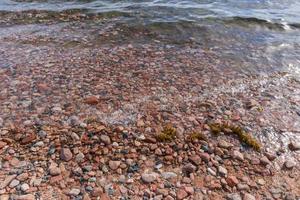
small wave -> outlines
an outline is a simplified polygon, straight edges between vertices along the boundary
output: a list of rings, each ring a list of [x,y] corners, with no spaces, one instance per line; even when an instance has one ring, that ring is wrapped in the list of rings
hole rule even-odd
[[[271,30],[282,30],[299,29],[300,27],[300,25],[298,24],[291,24],[285,23],[273,22],[269,20],[261,19],[253,17],[242,17],[236,16],[225,20],[225,22],[230,24],[234,24],[247,27],[258,26],[270,29]]]
[[[117,17],[129,17],[130,13],[126,12],[116,11],[111,11],[99,13],[95,13],[88,9],[67,9],[69,10],[57,11],[36,10],[18,11],[0,11],[0,25],[2,26],[6,25],[25,24],[32,24],[60,22],[65,22],[85,20],[109,19]]]

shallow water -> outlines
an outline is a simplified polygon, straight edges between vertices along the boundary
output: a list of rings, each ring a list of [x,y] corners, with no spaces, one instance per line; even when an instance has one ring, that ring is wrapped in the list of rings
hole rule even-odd
[[[50,1],[38,0],[2,0],[0,4],[0,27],[1,37],[13,33],[20,28],[7,28],[12,26],[28,24],[38,24],[46,22],[56,23],[67,22],[71,23],[83,16],[93,16],[94,18],[84,21],[84,28],[97,32],[104,26],[93,20],[104,18],[112,22],[115,29],[126,27],[126,33],[122,35],[122,41],[127,40],[134,43],[133,33],[142,30],[151,33],[145,37],[141,40],[149,40],[153,39],[172,44],[183,44],[192,40],[199,46],[219,53],[220,57],[229,59],[235,67],[241,71],[265,73],[279,70],[292,72],[299,75],[300,55],[300,2],[296,0],[288,0],[284,1],[276,0],[269,1],[265,0],[241,0],[237,1],[229,0],[193,0],[181,1],[175,0],[129,1],[71,0],[54,0]],[[44,33],[45,29],[36,28],[35,32]],[[76,30],[82,32],[86,35],[86,30]],[[93,37],[93,33],[89,33],[89,38]]]
[[[173,81],[169,76],[156,78],[163,82],[174,83],[176,87],[181,88],[180,84],[176,85],[174,81],[184,75],[186,79],[192,79],[179,94],[183,96],[185,103],[193,105],[198,100],[204,101],[208,99],[213,101],[218,100],[223,96],[235,98],[241,105],[245,98],[257,98],[262,101],[269,101],[260,117],[266,121],[266,126],[252,123],[257,117],[251,115],[254,119],[248,124],[258,128],[254,134],[271,149],[277,149],[288,144],[289,140],[300,140],[299,135],[300,128],[299,119],[299,82],[294,82],[293,78],[300,79],[300,1],[296,0],[191,0],[183,1],[175,0],[133,1],[67,0],[63,1],[59,0],[1,0],[0,5],[0,68],[11,68],[11,82],[4,83],[1,89],[6,97],[15,93],[14,79],[21,78],[15,75],[14,69],[24,65],[25,70],[20,70],[20,74],[35,83],[48,78],[48,82],[54,81],[58,88],[65,79],[54,75],[63,72],[51,66],[58,62],[61,66],[70,65],[74,67],[74,71],[81,70],[80,76],[85,76],[85,63],[90,63],[95,68],[93,60],[97,58],[97,54],[107,47],[112,57],[119,47],[126,49],[127,45],[132,45],[138,49],[141,44],[143,52],[148,44],[151,49],[176,52],[160,59],[159,55],[153,59],[160,71],[176,75]],[[153,98],[164,99],[167,105],[161,105],[173,108],[174,104],[173,94],[168,96],[148,94],[144,96],[137,95],[121,109],[99,114],[102,120],[112,124],[128,124],[133,123],[137,116],[143,109],[137,106],[153,102]],[[180,55],[192,55],[193,66],[204,71],[196,71],[190,66],[185,68],[185,61],[180,66]],[[163,63],[175,60],[173,68],[169,71],[164,67]],[[94,92],[92,87],[84,86],[84,95]],[[101,54],[101,58],[110,65],[115,62]],[[271,77],[278,72],[287,72],[288,76]],[[236,106],[224,103],[228,109],[236,110]],[[142,57],[134,56],[136,60],[143,59],[148,55],[144,53]],[[113,79],[111,86],[119,84],[119,80]],[[31,65],[36,71],[35,77],[30,70]],[[13,114],[4,113],[7,118],[13,118]],[[67,83],[72,85],[74,80],[79,81],[75,77]],[[199,85],[192,86],[195,80],[199,81]],[[148,74],[147,69],[136,67]],[[61,99],[57,100],[53,97],[53,102],[60,103]],[[195,95],[190,96],[193,90],[197,91]],[[119,63],[126,62],[122,57]],[[242,93],[244,98],[237,99]],[[65,98],[69,98],[69,89]],[[61,88],[60,95],[65,94]],[[150,71],[152,65],[147,65]],[[21,112],[16,108],[15,113]],[[7,91],[9,85],[12,89]]]

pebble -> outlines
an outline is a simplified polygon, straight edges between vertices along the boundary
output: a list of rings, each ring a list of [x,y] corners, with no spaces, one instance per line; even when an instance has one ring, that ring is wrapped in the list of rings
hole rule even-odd
[[[9,200],[10,196],[6,194],[2,194],[4,195],[0,195],[0,200]]]
[[[243,196],[243,200],[256,200],[256,198],[252,195],[248,193],[245,193],[244,198]]]
[[[230,143],[225,141],[226,140],[222,140],[218,142],[218,146],[222,148],[228,149],[234,146]]]
[[[231,187],[232,187],[236,186],[239,182],[237,178],[234,176],[228,176],[226,179],[227,184]]]
[[[276,188],[272,188],[268,191],[272,194],[273,197],[277,199],[281,198],[282,191],[280,190],[282,189]]]
[[[1,149],[7,145],[7,143],[5,142],[0,141],[0,149]]]
[[[263,156],[260,160],[260,164],[264,166],[269,165],[267,164],[271,164],[270,163],[269,159],[265,156]]]
[[[78,164],[79,163],[83,162],[85,157],[83,153],[81,152],[80,152],[76,155],[75,160]]]
[[[291,169],[295,167],[296,166],[296,162],[292,160],[288,160],[286,161],[285,161],[284,165],[286,169]]]
[[[151,183],[155,181],[156,181],[157,177],[157,174],[155,173],[145,173],[143,174],[142,174],[141,178],[143,182],[147,183]]]
[[[184,167],[183,165],[182,172],[185,174],[189,174],[195,172],[197,168],[192,164],[190,162],[188,165],[187,163]]]
[[[80,189],[74,188],[69,191],[69,195],[74,196],[78,196],[80,193],[81,192]]]
[[[266,183],[264,179],[258,179],[257,181],[257,185],[258,184],[262,186],[266,184],[264,183]]]
[[[208,162],[210,161],[210,155],[207,153],[202,153],[201,152],[200,157],[203,161]]]
[[[221,166],[219,166],[218,169],[219,174],[224,177],[228,176],[227,175],[227,169]]]
[[[193,155],[189,157],[189,159],[193,164],[197,165],[201,164],[201,160],[200,156],[196,155]]]
[[[164,172],[160,175],[165,179],[171,179],[177,177],[177,174],[173,172]]]
[[[35,147],[40,147],[44,146],[44,142],[42,141],[40,141],[34,144]]]
[[[211,175],[216,176],[216,172],[212,169],[211,168],[207,168],[207,170]]]
[[[3,189],[15,179],[17,175],[9,175],[11,176],[7,176],[4,181],[1,181],[0,186],[0,190],[2,190]]]
[[[41,184],[43,180],[38,178],[39,179],[34,179],[32,183],[32,185],[36,187],[41,185]]]
[[[101,135],[100,138],[100,139],[104,144],[109,145],[111,144],[111,140],[109,136],[105,135]]]
[[[231,200],[242,200],[241,196],[237,193],[231,193],[233,194],[228,194],[226,195],[226,199]]]
[[[243,161],[244,159],[244,155],[239,151],[235,150],[234,152],[233,150],[233,157],[238,160]]]
[[[10,188],[14,188],[21,183],[20,182],[20,181],[16,179],[14,179],[14,181],[13,179],[9,185]]]
[[[46,132],[42,130],[38,132],[38,136],[42,138],[45,138],[47,136],[47,132]]]
[[[114,170],[118,169],[121,163],[120,161],[109,161],[109,165],[110,169]]]
[[[250,190],[250,187],[246,184],[239,183],[237,186],[238,190],[242,191],[246,190],[246,191]]]
[[[99,102],[98,98],[95,96],[88,96],[90,97],[86,97],[84,101],[86,104],[93,105],[97,105]]]
[[[68,162],[69,161],[72,159],[73,155],[70,149],[66,148],[62,148],[60,156],[61,159]]]
[[[23,183],[21,186],[21,191],[26,192],[30,187],[27,183]]]
[[[27,194],[25,195],[13,196],[13,199],[16,200],[35,200],[35,196],[32,194]]]
[[[55,176],[61,174],[61,171],[59,167],[56,167],[53,163],[51,166],[50,164],[49,171],[50,175]]]
[[[194,194],[194,188],[191,186],[187,186],[184,188],[187,193],[191,195]]]
[[[181,188],[177,190],[176,196],[178,200],[182,200],[188,196],[188,193],[183,189]]]
[[[291,142],[290,143],[288,146],[289,147],[291,151],[296,151],[300,150],[300,142],[293,141]]]

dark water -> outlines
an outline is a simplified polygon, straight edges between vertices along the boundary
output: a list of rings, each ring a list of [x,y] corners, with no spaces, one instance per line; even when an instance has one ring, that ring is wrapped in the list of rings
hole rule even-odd
[[[128,39],[135,40],[130,36],[137,31],[143,31],[150,32],[149,37],[153,37],[157,40],[164,41],[170,44],[182,44],[191,40],[202,47],[216,52],[222,57],[233,61],[234,65],[246,71],[265,72],[277,70],[290,71],[296,74],[300,72],[300,1],[296,0],[190,0],[183,1],[175,0],[153,0],[143,1],[131,0],[123,1],[113,0],[7,0],[0,0],[0,21],[2,37],[16,30],[26,33],[20,26],[25,25],[35,32],[46,32],[45,28],[38,27],[32,28],[32,25],[49,23],[53,24],[66,23],[71,23],[79,18],[85,18],[89,15],[88,20],[82,22],[85,30],[80,33],[76,31],[77,37],[88,34],[92,37],[92,31],[104,28],[96,23],[97,19],[106,18],[115,23],[114,28],[120,27],[127,30],[120,41]],[[87,29],[94,30],[87,33]]]

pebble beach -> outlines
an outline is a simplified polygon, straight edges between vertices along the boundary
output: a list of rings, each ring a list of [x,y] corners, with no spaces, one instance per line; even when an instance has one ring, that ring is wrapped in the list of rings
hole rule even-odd
[[[133,27],[118,23],[119,16],[86,15],[79,12],[58,14],[51,18],[42,11],[29,13],[22,11],[15,13],[1,13],[0,25],[0,200],[70,199],[83,200],[95,199],[144,200],[222,199],[237,200],[273,199],[298,200],[300,195],[300,79],[294,68],[275,70],[271,67],[258,72],[255,68],[231,57],[220,54],[225,48],[216,49],[202,43],[195,34],[184,34],[146,27]],[[250,140],[260,147],[255,149]],[[245,140],[241,135],[251,138]]]

